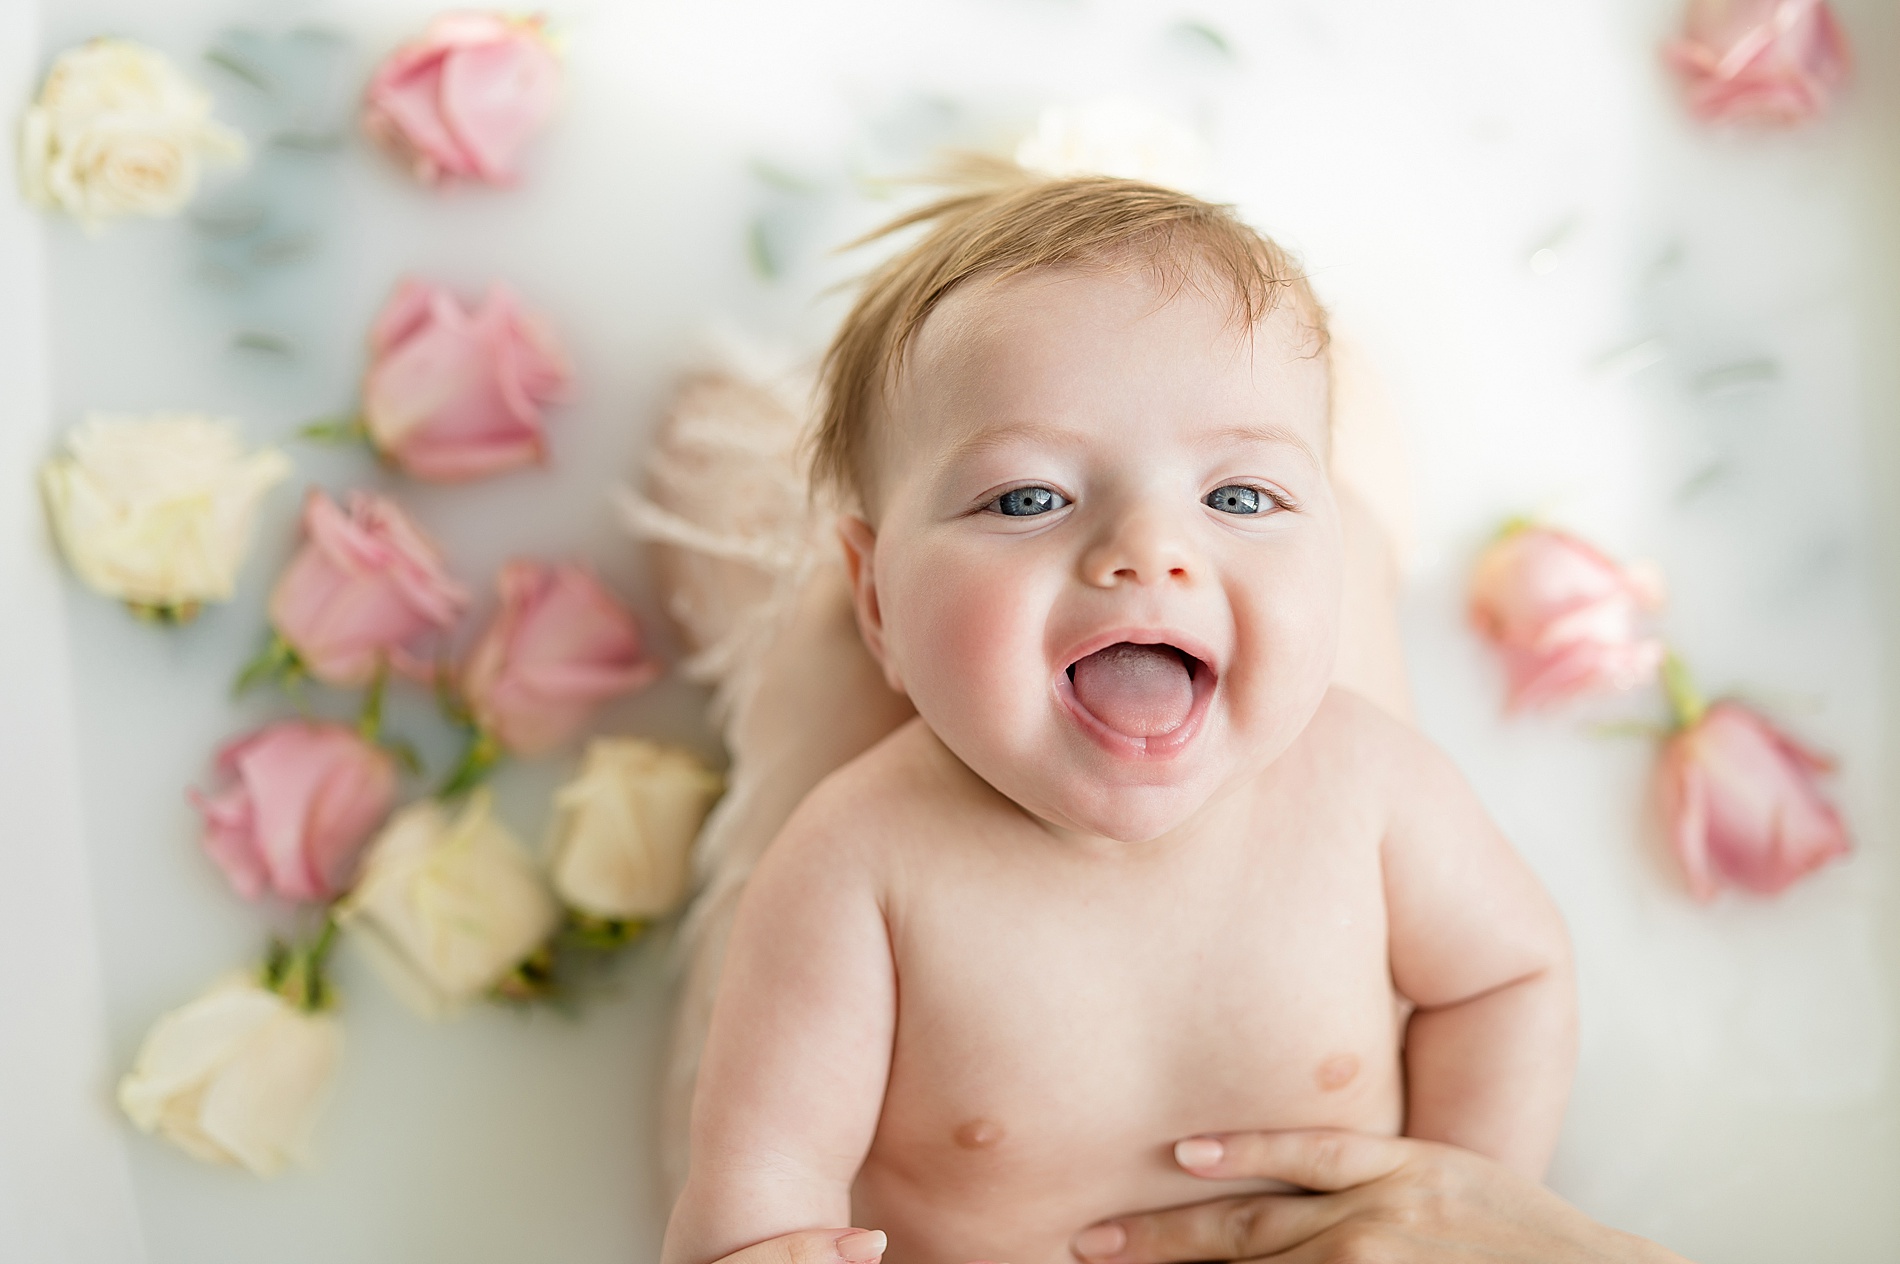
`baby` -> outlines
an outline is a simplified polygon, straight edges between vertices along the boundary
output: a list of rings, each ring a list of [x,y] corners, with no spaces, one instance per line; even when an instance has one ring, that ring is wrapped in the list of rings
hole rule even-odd
[[[1567,943],[1557,912],[1446,759],[1415,732],[1354,693],[1331,685],[1342,584],[1341,514],[1331,485],[1324,313],[1282,252],[1218,206],[1135,182],[1085,177],[954,196],[899,223],[929,225],[925,237],[872,277],[829,354],[816,472],[859,509],[840,525],[864,642],[918,717],[823,782],[800,806],[753,873],[732,930],[694,1101],[690,1171],[668,1229],[664,1264],[704,1264],[786,1231],[857,1223],[887,1230],[892,1264],[1069,1263],[1075,1230],[1105,1216],[1241,1190],[1193,1180],[1171,1158],[1174,1142],[1202,1131],[1327,1126],[1407,1134],[1467,1146],[1537,1176],[1554,1146],[1574,1057],[1574,1004]]]

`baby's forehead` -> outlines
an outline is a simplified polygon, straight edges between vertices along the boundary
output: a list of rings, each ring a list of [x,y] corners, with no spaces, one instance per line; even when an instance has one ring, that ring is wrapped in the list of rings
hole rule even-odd
[[[886,424],[943,423],[945,411],[992,411],[1024,396],[1032,411],[1047,410],[1071,395],[1118,391],[1217,401],[1229,409],[1271,412],[1276,423],[1316,431],[1308,438],[1322,452],[1327,445],[1327,372],[1323,337],[1294,301],[1281,302],[1250,322],[1240,297],[1218,279],[1187,271],[1174,274],[1132,263],[1118,265],[1070,266],[975,278],[945,296],[926,319],[898,368]]]

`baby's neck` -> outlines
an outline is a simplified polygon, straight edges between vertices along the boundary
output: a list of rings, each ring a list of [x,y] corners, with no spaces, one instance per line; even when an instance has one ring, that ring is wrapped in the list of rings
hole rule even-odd
[[[973,792],[992,797],[1066,851],[1113,860],[1136,860],[1196,851],[1246,837],[1255,827],[1251,822],[1256,776],[1244,777],[1220,788],[1188,815],[1157,835],[1139,839],[1119,838],[1048,818],[1000,791],[960,759],[920,717],[914,721],[929,737],[929,744],[950,774],[968,781]]]

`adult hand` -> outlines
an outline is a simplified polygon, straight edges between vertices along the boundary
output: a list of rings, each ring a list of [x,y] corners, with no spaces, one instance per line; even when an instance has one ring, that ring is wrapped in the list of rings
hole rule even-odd
[[[1275,1179],[1320,1193],[1240,1196],[1104,1222],[1084,1230],[1072,1243],[1076,1254],[1091,1264],[1183,1264],[1190,1261],[1280,1261],[1286,1264],[1448,1264],[1478,1259],[1503,1264],[1688,1264],[1681,1258],[1647,1241],[1605,1227],[1544,1188],[1477,1154],[1442,1144],[1332,1130],[1312,1130],[1195,1137],[1176,1145],[1176,1161],[1191,1174],[1210,1179]]]
[[[845,1228],[795,1232],[746,1247],[722,1259],[718,1264],[873,1264],[880,1259],[887,1245],[885,1234],[880,1231]]]

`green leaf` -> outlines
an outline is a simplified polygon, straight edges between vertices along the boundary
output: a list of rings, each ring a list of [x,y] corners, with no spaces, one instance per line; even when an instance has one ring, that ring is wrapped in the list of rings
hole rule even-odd
[[[221,239],[239,238],[257,231],[266,221],[268,213],[263,206],[251,203],[242,203],[202,209],[193,212],[190,217],[193,227],[206,236]]]
[[[311,256],[317,250],[318,236],[312,232],[286,234],[256,243],[250,250],[250,260],[254,265],[268,266],[297,262]]]
[[[763,218],[752,220],[748,228],[747,237],[748,259],[755,273],[762,279],[770,281],[778,279],[783,268],[772,242],[769,228]]]
[[[293,359],[297,353],[296,344],[283,336],[259,330],[241,330],[233,335],[231,346],[236,349],[256,351]]]
[[[1206,22],[1195,20],[1185,20],[1176,24],[1171,33],[1183,42],[1205,52],[1213,53],[1228,59],[1235,58],[1235,52],[1231,43],[1224,34]]]
[[[261,91],[267,93],[274,93],[276,89],[275,81],[270,75],[243,56],[229,49],[214,45],[203,54],[206,61],[223,69]]]
[[[816,183],[783,166],[766,159],[755,158],[748,163],[749,172],[762,183],[776,190],[797,194],[810,194],[819,191]]]
[[[233,685],[233,696],[240,696],[261,683],[277,683],[294,694],[295,686],[306,672],[301,660],[293,647],[273,630],[264,648],[242,668]]]
[[[277,148],[304,153],[320,153],[333,151],[341,147],[344,136],[339,132],[318,132],[303,130],[287,129],[273,134],[269,142]]]

